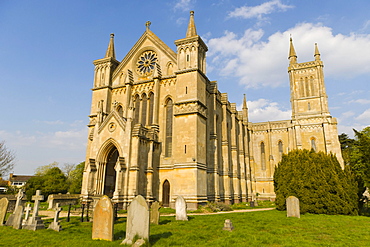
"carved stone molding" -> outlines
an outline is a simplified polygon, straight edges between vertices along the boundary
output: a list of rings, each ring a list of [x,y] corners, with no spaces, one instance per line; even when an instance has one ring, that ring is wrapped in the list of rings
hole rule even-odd
[[[198,114],[205,118],[207,118],[207,107],[199,101],[187,101],[189,102],[185,102],[175,103],[174,108],[174,114],[175,116],[179,115],[194,114]]]

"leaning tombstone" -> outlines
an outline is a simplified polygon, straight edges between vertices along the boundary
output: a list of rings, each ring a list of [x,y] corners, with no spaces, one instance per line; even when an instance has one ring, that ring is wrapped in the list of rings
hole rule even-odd
[[[55,212],[54,221],[49,225],[48,229],[52,229],[52,230],[56,231],[60,232],[58,231],[62,230],[62,228],[58,221],[59,219],[59,215],[62,209],[60,206],[60,203],[57,203],[55,208]]]
[[[18,206],[22,204],[22,201],[21,201],[24,195],[24,193],[23,189],[19,189],[19,190],[16,196],[16,203],[14,209],[13,214],[11,214],[6,222],[6,225],[9,226],[13,226],[13,223],[15,215],[16,210],[18,207]]]
[[[14,217],[12,223],[13,228],[16,229],[22,229],[22,222],[23,212],[24,208],[23,205],[18,205],[15,210],[14,213]]]
[[[34,201],[34,208],[32,216],[28,219],[28,221],[23,227],[24,229],[33,230],[33,231],[46,228],[40,216],[38,216],[38,212],[40,203],[44,198],[43,194],[42,196],[41,194],[41,190],[37,190],[36,193],[36,195],[32,196],[32,200]]]
[[[97,203],[95,206],[93,213],[93,217],[94,219],[92,229],[92,239],[101,240],[113,241],[114,227],[113,210],[113,206],[111,201],[109,197],[104,195]]]
[[[159,202],[155,201],[157,202],[153,202],[151,206],[150,218],[150,222],[151,224],[155,224],[157,225],[159,224],[159,220],[160,216],[159,209],[161,208]]]
[[[139,238],[138,243],[144,240],[149,240],[149,209],[147,204],[144,198],[140,195],[137,195],[128,207],[127,219],[126,228],[126,237],[121,244],[126,244],[131,245],[136,235]]]
[[[1,200],[0,198],[0,226],[3,226],[4,221],[7,213],[9,202],[10,201],[6,198],[2,198]]]
[[[181,196],[178,196],[175,203],[176,213],[176,220],[188,221],[187,212],[187,207],[185,199]]]
[[[232,231],[234,228],[232,223],[230,219],[226,219],[224,223],[224,225],[223,230]]]
[[[298,198],[293,196],[289,196],[286,200],[287,213],[287,217],[293,217],[300,218],[300,211],[299,200]]]

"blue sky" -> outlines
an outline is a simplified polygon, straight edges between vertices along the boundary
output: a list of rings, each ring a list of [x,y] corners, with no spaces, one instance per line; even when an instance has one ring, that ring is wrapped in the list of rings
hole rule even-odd
[[[103,57],[108,45],[110,33],[115,33],[116,58],[121,61],[145,30],[145,21],[152,21],[151,30],[171,48],[176,51],[174,41],[185,37],[190,10],[195,10],[195,21],[198,33],[208,45],[207,62],[207,74],[210,80],[217,80],[219,91],[228,93],[230,101],[241,105],[243,94],[247,95],[251,122],[290,119],[289,84],[287,69],[288,63],[289,37],[292,36],[299,62],[313,61],[314,43],[318,44],[325,67],[325,79],[331,114],[338,119],[339,133],[345,132],[353,137],[352,128],[361,129],[370,125],[370,1],[365,0],[349,1],[327,0],[296,1],[290,0],[252,1],[232,0],[206,1],[200,0],[134,1],[80,1],[76,0],[54,1],[20,1],[0,0],[0,104],[2,108],[0,120],[0,140],[5,140],[7,147],[15,152],[17,158],[14,172],[18,174],[33,174],[36,168],[56,161],[62,164],[78,164],[85,159],[88,117],[90,109],[94,67],[92,61]]]

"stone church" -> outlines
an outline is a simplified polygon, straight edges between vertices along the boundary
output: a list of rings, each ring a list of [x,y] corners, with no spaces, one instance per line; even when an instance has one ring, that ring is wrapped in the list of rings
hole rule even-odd
[[[211,81],[206,74],[206,58],[207,46],[197,33],[194,21],[194,12],[190,12],[190,18],[185,38],[175,40],[176,52],[163,43],[150,29],[150,22],[146,22],[146,30],[121,62],[115,59],[114,37],[111,33],[110,41],[104,58],[93,61],[95,66],[86,158],[82,189],[82,196],[86,201],[102,195],[107,195],[124,208],[137,195],[143,195],[148,202],[159,201],[166,207],[174,205],[174,201],[179,194],[187,200],[188,208],[192,209],[209,201],[235,203],[261,199],[274,199],[273,176],[275,166],[280,161],[282,154],[294,149],[312,149],[335,154],[343,165],[338,137],[336,119],[330,115],[324,81],[323,66],[318,48],[315,43],[314,61],[302,63],[298,63],[292,40],[290,40],[289,63],[288,69],[291,93],[292,120],[251,123],[248,119],[248,110],[245,95],[242,110],[238,111],[235,103],[230,103],[227,94],[217,90],[217,81]]]

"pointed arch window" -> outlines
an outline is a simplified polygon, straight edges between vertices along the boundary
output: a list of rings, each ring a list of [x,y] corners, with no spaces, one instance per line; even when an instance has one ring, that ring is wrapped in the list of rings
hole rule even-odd
[[[139,124],[140,108],[140,99],[138,95],[137,94],[134,98],[134,114],[133,125],[137,124],[138,122]]]
[[[317,151],[316,148],[316,139],[315,138],[311,138],[311,149],[316,152]]]
[[[279,154],[280,160],[283,154],[283,144],[281,140],[278,142],[278,148]]]
[[[165,157],[171,157],[172,155],[172,139],[173,121],[173,104],[172,99],[168,99],[165,107],[166,117],[166,122],[165,137],[166,135],[165,144]]]
[[[147,119],[147,100],[148,102],[146,94],[144,94],[142,95],[141,106],[141,123],[144,127],[147,123],[146,124]]]
[[[262,170],[266,170],[266,163],[265,150],[265,146],[264,142],[261,142],[260,148],[261,150],[261,168]]]
[[[148,121],[148,125],[152,125],[153,121],[154,104],[154,94],[152,93],[150,93],[148,98],[149,102],[148,101],[149,106]]]

